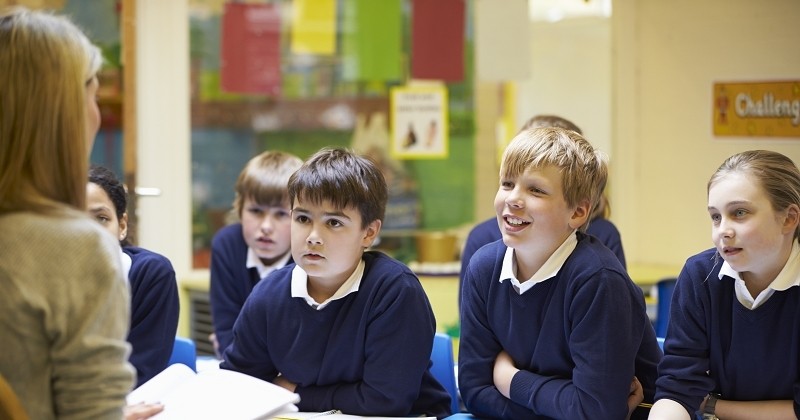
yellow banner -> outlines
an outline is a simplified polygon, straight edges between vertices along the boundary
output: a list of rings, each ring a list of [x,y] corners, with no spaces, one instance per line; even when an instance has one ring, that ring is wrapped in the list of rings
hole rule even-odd
[[[800,137],[800,80],[793,81],[714,83],[713,110],[713,119],[714,135],[721,136],[757,136],[780,137]]]
[[[328,55],[334,55],[336,46],[336,7],[335,0],[294,0],[292,4],[293,10],[291,32],[291,52],[298,53]]]

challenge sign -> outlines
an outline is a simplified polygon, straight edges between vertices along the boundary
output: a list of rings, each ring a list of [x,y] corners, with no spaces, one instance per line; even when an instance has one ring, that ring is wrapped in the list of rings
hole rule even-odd
[[[722,83],[714,83],[713,112],[713,120],[714,134],[718,136],[760,136],[783,137],[800,137],[800,80],[776,82]]]

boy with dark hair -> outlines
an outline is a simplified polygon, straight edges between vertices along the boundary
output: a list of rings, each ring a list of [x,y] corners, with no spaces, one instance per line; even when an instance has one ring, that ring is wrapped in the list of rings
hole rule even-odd
[[[630,279],[614,254],[594,237],[584,233],[587,220],[598,203],[607,177],[605,158],[576,132],[559,128],[540,128],[520,132],[505,149],[500,171],[500,187],[495,199],[495,209],[501,224],[502,239],[478,249],[467,268],[461,311],[462,325],[459,358],[460,391],[467,409],[476,416],[498,418],[623,419],[631,413],[642,399],[652,403],[657,364],[661,355],[646,310],[642,292]],[[635,410],[634,418],[646,418],[646,410]]]
[[[291,250],[296,265],[282,268],[257,285],[246,302],[233,330],[233,343],[224,353],[221,367],[242,372],[278,384],[300,395],[300,411],[324,411],[336,409],[348,414],[390,416],[424,415],[442,417],[449,415],[450,397],[428,370],[435,328],[435,319],[426,295],[415,275],[403,264],[379,252],[367,251],[381,230],[388,194],[384,177],[372,162],[343,149],[325,148],[313,155],[289,180],[289,194],[292,211]]]

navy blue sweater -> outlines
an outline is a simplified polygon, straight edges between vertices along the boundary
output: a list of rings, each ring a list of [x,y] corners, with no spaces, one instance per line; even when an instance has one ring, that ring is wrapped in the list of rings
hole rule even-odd
[[[128,276],[131,290],[131,323],[127,341],[133,346],[129,361],[137,370],[137,387],[166,368],[173,349],[177,328],[179,312],[179,299],[175,272],[169,260],[161,255],[138,247],[126,246],[121,250],[133,260]]]
[[[216,233],[212,241],[210,272],[210,288],[209,295],[215,332],[221,353],[232,342],[232,328],[246,300],[253,288],[260,280],[258,268],[246,268],[248,247],[242,235],[242,226],[240,222],[223,227]],[[293,263],[290,257],[287,265]]]
[[[461,256],[460,284],[463,290],[463,284],[467,266],[471,258],[478,249],[484,245],[503,238],[495,216],[477,225],[470,231],[466,240]],[[591,221],[587,229],[587,233],[596,237],[615,254],[625,269],[626,267],[626,261],[619,232],[613,223],[604,218],[599,217]]]
[[[297,407],[302,411],[322,411],[338,409],[348,414],[391,416],[422,414],[443,417],[449,415],[450,397],[429,371],[430,358],[435,330],[435,319],[426,295],[416,276],[403,264],[379,252],[366,252],[363,257],[366,264],[359,290],[329,304],[319,311],[309,306],[304,298],[291,298],[291,274],[294,267],[288,266],[272,273],[255,287],[234,327],[233,344],[225,350],[221,368],[239,371],[271,382],[279,373],[297,385],[296,392],[302,397]]]
[[[647,315],[642,291],[629,278],[614,254],[594,237],[578,233],[578,244],[555,277],[539,283],[522,295],[517,294],[509,280],[500,283],[499,279],[506,247],[501,240],[483,247],[474,255],[467,271],[461,311],[462,325],[459,356],[459,380],[461,394],[468,410],[478,416],[501,418],[622,419],[627,415],[627,399],[634,374],[643,385],[646,402],[653,402],[657,364],[661,356],[652,326]],[[509,400],[499,393],[493,382],[493,367],[497,354],[504,349],[521,371],[513,377]],[[638,409],[633,418],[648,415]]]
[[[723,261],[713,248],[688,259],[678,279],[671,304],[664,358],[659,366],[656,399],[667,398],[681,403],[689,413],[694,413],[709,392],[719,392],[724,400],[794,400],[795,415],[800,416],[800,287],[791,287],[784,291],[777,291],[764,303],[754,310],[749,310],[739,303],[735,291],[735,281],[728,277],[718,278]]]

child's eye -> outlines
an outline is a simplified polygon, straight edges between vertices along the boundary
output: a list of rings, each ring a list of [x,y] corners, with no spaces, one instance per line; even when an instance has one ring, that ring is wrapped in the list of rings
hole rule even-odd
[[[100,223],[103,224],[107,224],[110,220],[110,218],[106,216],[100,215],[99,215],[94,218]]]
[[[500,185],[501,185],[502,188],[507,189],[511,189],[514,187],[514,183],[510,181],[502,181]]]
[[[328,222],[329,225],[333,227],[338,227],[343,226],[343,224],[340,220],[336,219],[330,219]]]
[[[295,216],[294,220],[299,223],[306,223],[310,220],[309,219],[307,216],[303,215],[298,215],[296,216]]]
[[[248,212],[255,215],[260,215],[264,213],[264,211],[259,207],[250,207],[252,208],[248,208]]]
[[[741,218],[747,215],[747,210],[743,209],[736,209],[734,213],[735,217],[740,218]]]
[[[719,214],[711,214],[710,216],[713,223],[715,224],[719,224],[721,217]]]
[[[290,212],[287,210],[282,210],[284,209],[275,212],[275,216],[278,218],[283,218],[290,217]]]

